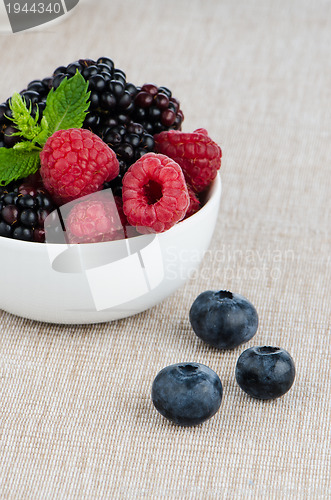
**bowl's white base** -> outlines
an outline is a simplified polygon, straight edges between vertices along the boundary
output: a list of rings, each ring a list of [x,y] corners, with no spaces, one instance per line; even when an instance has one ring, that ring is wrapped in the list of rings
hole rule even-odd
[[[214,230],[218,213],[221,191],[221,177],[217,176],[211,188],[208,201],[199,212],[165,232],[153,236],[143,235],[129,240],[81,245],[55,245],[26,242],[0,237],[0,256],[2,285],[0,289],[0,308],[13,314],[44,322],[66,324],[84,324],[104,322],[124,318],[141,312],[159,303],[185,283],[195,273],[210,243]],[[130,241],[129,250],[123,258],[123,245],[127,247]]]

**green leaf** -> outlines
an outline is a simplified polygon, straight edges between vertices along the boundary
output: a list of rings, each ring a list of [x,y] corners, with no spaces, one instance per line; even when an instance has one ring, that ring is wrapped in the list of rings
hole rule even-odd
[[[0,185],[8,185],[11,181],[26,177],[31,174],[35,173],[38,169],[40,164],[40,156],[39,158],[40,148],[35,148],[32,150],[25,149],[21,146],[18,148],[8,148],[0,147]],[[20,144],[28,144],[30,143],[23,142]],[[24,146],[27,148],[30,146]]]
[[[43,114],[44,120],[43,130],[47,129],[48,137],[58,130],[64,130],[72,128],[81,128],[85,119],[89,105],[88,99],[91,93],[87,91],[88,84],[78,70],[75,75],[69,79],[65,78],[56,90],[52,89],[48,95],[46,102],[46,106]]]
[[[37,113],[34,119],[31,115],[31,107],[32,109],[31,102],[28,110],[26,103],[23,97],[19,94],[16,91],[11,98],[9,104],[13,117],[9,119],[13,122],[14,127],[18,129],[18,132],[12,134],[12,135],[25,137],[24,138],[32,141],[41,131],[41,127],[38,123],[39,113],[39,108],[37,108]]]
[[[41,152],[42,149],[31,142],[29,141],[22,141],[20,142],[15,144],[12,149],[22,151],[36,151]]]
[[[41,120],[41,129],[39,134],[34,138],[33,143],[34,144],[39,144],[42,148],[45,144],[50,135],[48,131],[48,125],[45,117],[43,116]]]

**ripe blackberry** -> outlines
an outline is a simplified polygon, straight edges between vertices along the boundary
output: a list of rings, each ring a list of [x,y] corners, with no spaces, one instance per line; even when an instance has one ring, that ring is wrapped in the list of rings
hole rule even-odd
[[[90,96],[90,105],[89,112],[85,120],[83,127],[89,129],[94,133],[98,134],[98,130],[102,128],[114,126],[114,119],[116,119],[116,123],[124,124],[129,122],[132,113],[134,109],[134,98],[137,92],[137,88],[132,84],[127,82],[125,72],[115,68],[112,60],[105,57],[101,57],[96,61],[85,59],[81,59],[72,63],[65,67],[61,66],[54,71],[53,75],[52,86],[56,89],[64,78],[73,76],[78,70],[89,84]]]
[[[100,130],[99,128],[99,133],[103,140],[115,152],[120,164],[120,175],[111,181],[111,182],[103,184],[105,188],[112,188],[115,195],[121,195],[122,183],[122,178],[129,167],[145,154],[154,151],[154,140],[152,135],[148,134],[142,125],[138,123],[130,122],[127,125],[119,124]]]
[[[172,96],[172,92],[167,87],[158,87],[152,84],[144,84],[138,91],[134,99],[135,108],[132,116],[134,120],[142,124],[148,133],[153,135],[162,131],[173,129],[180,130],[184,117],[182,110],[180,108],[180,104],[178,100]]]
[[[14,182],[9,185],[4,187],[0,187],[0,236],[28,241],[45,242],[44,220],[56,208],[50,196],[42,185],[40,177],[36,174],[23,180]]]

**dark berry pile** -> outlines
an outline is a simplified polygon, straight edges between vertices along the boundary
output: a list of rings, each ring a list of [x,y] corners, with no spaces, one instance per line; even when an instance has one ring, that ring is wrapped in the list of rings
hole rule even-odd
[[[122,178],[129,167],[131,165],[146,153],[149,152],[154,151],[154,140],[152,135],[147,133],[143,126],[138,123],[130,122],[126,125],[122,125],[118,124],[113,127],[106,128],[101,134],[103,141],[107,143],[111,149],[113,149],[119,161],[120,167],[120,175],[110,182],[104,185],[105,189],[111,187],[116,195],[121,195],[122,182]]]
[[[26,241],[45,242],[44,222],[47,216],[54,210],[55,206],[50,196],[43,187],[40,181],[36,181],[36,176],[29,176],[23,183],[17,182],[4,187],[0,187],[0,236],[2,236]]]
[[[95,61],[88,59],[82,59],[72,63],[65,67],[61,66],[54,71],[52,84],[54,88],[57,88],[65,77],[71,78],[78,70],[89,84],[90,96],[90,105],[89,112],[84,124],[84,128],[88,128],[99,136],[99,131],[106,127],[113,126],[115,118],[117,123],[124,124],[129,122],[132,113],[134,109],[134,98],[137,92],[137,88],[132,84],[127,82],[125,73],[121,70],[115,68],[113,61],[108,58],[102,57]]]
[[[56,69],[53,75],[53,87],[56,88],[66,76],[71,77],[78,70],[89,83],[90,97],[90,111],[83,126],[88,128],[98,135],[103,131],[104,127],[111,127],[118,124],[125,125],[132,121],[142,124],[146,131],[152,135],[164,130],[175,129],[180,129],[184,116],[179,107],[179,103],[172,95],[171,91],[165,87],[158,87],[152,84],[145,84],[140,88],[131,83],[126,81],[126,74],[121,70],[115,68],[112,59],[101,57],[96,61],[83,59],[70,64],[66,67],[62,66]]]
[[[158,87],[152,84],[144,84],[140,89],[139,87],[134,101],[135,107],[133,113],[133,119],[139,123],[141,123],[148,133],[154,134],[171,129],[181,129],[181,125],[183,121],[184,117],[183,113],[180,109],[180,104],[178,100],[172,96],[172,92],[167,87]]]
[[[180,129],[184,116],[180,108],[178,100],[173,97],[171,91],[165,87],[158,87],[148,83],[139,88],[126,80],[126,75],[122,70],[115,68],[113,61],[106,57],[100,57],[97,61],[82,59],[56,69],[51,78],[47,78],[30,82],[26,89],[20,92],[25,97],[28,107],[31,102],[34,115],[39,107],[39,115],[41,119],[47,96],[51,88],[57,88],[65,77],[69,78],[79,71],[89,84],[90,96],[90,109],[83,126],[103,138],[109,130],[119,125],[125,127],[132,122],[141,124],[147,134],[153,135],[164,130],[175,129]],[[15,131],[10,122],[11,113],[9,107],[9,99],[4,103],[0,105],[0,146],[11,147],[21,139],[11,134]],[[140,150],[145,148],[138,144]],[[126,165],[129,159],[125,159]],[[151,150],[146,148],[145,152]]]

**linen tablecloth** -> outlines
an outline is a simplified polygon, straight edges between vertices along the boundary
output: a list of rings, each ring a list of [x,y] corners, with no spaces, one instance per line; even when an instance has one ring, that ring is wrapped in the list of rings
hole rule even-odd
[[[330,123],[331,77],[330,58],[331,36],[331,5],[329,1],[195,0],[99,0],[82,2],[58,23],[15,34],[1,33],[1,102],[32,80],[50,75],[56,67],[81,58],[111,57],[135,85],[151,82],[169,87],[180,100],[185,115],[184,132],[204,126],[223,149],[221,173],[223,188],[220,212],[212,243],[201,265],[186,285],[158,306],[136,316],[111,323],[82,326],[45,325],[0,311],[0,499],[136,499],[331,498],[330,470],[330,190],[331,132]],[[225,389],[220,410],[211,420],[195,428],[182,428],[169,423],[153,407],[150,395],[152,381],[161,367],[181,361],[200,361],[217,371]],[[249,343],[227,352],[208,347],[195,336],[188,319],[189,307],[200,292],[210,289],[224,289],[243,294],[255,305],[259,315],[259,331]],[[274,345],[286,348],[295,360],[297,374],[293,388],[282,398],[267,403],[249,398],[237,386],[233,372],[239,353],[251,345]],[[13,279],[21,283],[13,268]]]

